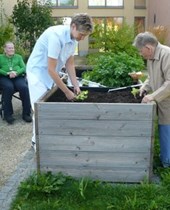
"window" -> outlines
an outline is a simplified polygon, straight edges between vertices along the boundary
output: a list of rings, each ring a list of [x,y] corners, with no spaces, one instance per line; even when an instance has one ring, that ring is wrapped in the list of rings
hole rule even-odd
[[[96,6],[111,7],[122,7],[123,5],[123,0],[89,0],[89,1],[88,5],[91,6]]]
[[[61,7],[59,6],[64,7],[73,7],[77,6],[77,0],[57,0],[57,6],[58,6]]]
[[[77,0],[40,0],[38,1],[42,4],[49,3],[51,5],[57,7],[55,6],[60,7],[77,7]]]
[[[140,9],[141,8],[146,8],[146,0],[135,0],[135,8],[139,9],[138,8]]]
[[[115,26],[117,27],[121,25],[122,25],[123,21],[123,17],[105,17],[95,18],[94,16],[93,21],[95,26],[96,25],[98,24],[103,26],[103,28],[108,28],[106,27],[111,28],[114,24],[114,28]]]
[[[46,4],[50,4],[52,6],[56,6],[56,0],[39,0],[38,2],[43,5]]]
[[[107,6],[116,6],[114,7],[119,6],[123,6],[123,0],[107,0],[106,3]]]

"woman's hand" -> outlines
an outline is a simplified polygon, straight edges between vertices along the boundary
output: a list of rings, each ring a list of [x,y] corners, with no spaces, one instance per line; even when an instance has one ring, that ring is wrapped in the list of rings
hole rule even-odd
[[[9,78],[13,78],[17,77],[17,73],[15,71],[11,71],[9,73],[8,72]]]
[[[78,95],[82,92],[81,91],[79,86],[75,86],[77,87],[74,87],[74,92],[77,96]]]
[[[72,91],[68,90],[65,94],[65,96],[66,96],[68,100],[73,101],[74,100],[76,96]]]

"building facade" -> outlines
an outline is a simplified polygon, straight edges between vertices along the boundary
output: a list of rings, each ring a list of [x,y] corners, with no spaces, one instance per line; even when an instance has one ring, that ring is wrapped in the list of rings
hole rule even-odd
[[[109,24],[110,21],[114,20],[117,24],[121,24],[123,20],[126,20],[127,24],[132,25],[137,24],[142,32],[147,26],[148,4],[148,0],[50,0],[51,4],[52,11],[52,15],[57,21],[57,18],[63,18],[66,20],[73,16],[74,14],[79,13],[88,13],[93,19],[99,23],[104,24]],[[86,55],[89,51],[89,39],[87,38],[80,42],[78,46],[78,56],[82,56]],[[6,15],[11,15],[14,6],[17,2],[17,0],[0,0],[3,2],[3,6],[5,10]],[[47,0],[38,0],[42,4],[46,3]]]
[[[153,28],[154,27],[159,29],[159,31],[162,31],[162,39],[164,38],[165,40],[165,45],[166,43],[169,47],[170,45],[170,14],[169,10],[170,6],[170,1],[168,0],[163,0],[160,4],[160,0],[149,0],[148,5],[148,26]]]
[[[119,24],[124,20],[130,25],[131,25],[135,24],[140,25],[141,30],[144,30],[146,26],[147,20],[147,13],[148,15],[147,9],[148,5],[147,4],[148,0],[71,0],[73,1],[67,0],[51,0],[52,4],[52,14],[54,18],[61,17],[70,17],[74,15],[76,13],[88,13],[93,19],[94,20],[98,20],[98,23],[104,24],[109,24],[109,21],[113,20]],[[87,37],[85,40],[80,42],[78,48],[78,52],[79,56],[82,56],[87,54],[89,50],[89,40]]]

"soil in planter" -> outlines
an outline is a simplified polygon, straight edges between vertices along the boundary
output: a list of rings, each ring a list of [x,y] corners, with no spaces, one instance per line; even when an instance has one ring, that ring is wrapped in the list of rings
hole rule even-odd
[[[86,102],[105,103],[141,103],[142,98],[138,96],[137,94],[136,99],[131,92],[131,88],[117,91],[109,92],[108,93],[108,89],[103,89],[100,91],[101,89],[99,88],[87,88],[88,92],[88,98],[83,101],[77,101],[80,103]],[[59,89],[53,94],[53,95],[49,97],[48,102],[67,102],[69,101],[65,96],[63,92]],[[87,89],[82,89],[82,91],[85,90]]]

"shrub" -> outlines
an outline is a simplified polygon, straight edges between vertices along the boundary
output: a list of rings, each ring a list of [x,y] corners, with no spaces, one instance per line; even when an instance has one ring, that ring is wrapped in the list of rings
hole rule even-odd
[[[86,79],[101,83],[101,84],[112,87],[118,87],[127,85],[132,84],[132,79],[127,74],[133,71],[140,71],[144,69],[144,63],[143,59],[139,54],[136,48],[132,45],[135,35],[133,26],[129,26],[125,21],[122,25],[116,25],[113,20],[109,25],[104,27],[100,24],[95,24],[94,31],[91,36],[93,42],[91,43],[90,47],[93,48],[98,49],[98,53],[92,53],[87,55],[87,64],[94,66],[93,71],[84,73],[83,76]]]
[[[133,71],[138,71],[143,69],[144,67],[144,63],[141,57],[137,56],[137,55],[132,57],[125,52],[120,52],[116,54],[114,53],[108,53],[102,54],[97,57],[94,62],[95,63],[94,68],[92,71],[84,72],[83,74],[83,78],[93,81],[101,83],[103,85],[111,87],[115,87],[126,86],[132,84],[132,80],[128,74],[129,73]]]
[[[110,22],[109,26],[106,25],[105,27],[100,24],[95,24],[94,28],[94,32],[90,35],[90,39],[93,41],[90,45],[90,49],[91,48],[99,49],[100,52],[112,52],[116,53],[121,52],[126,52],[130,55],[136,54],[136,50],[132,45],[134,37],[134,28],[133,26],[129,26],[125,21],[121,25],[117,26],[114,21]],[[116,26],[116,30],[115,28]]]
[[[12,25],[11,25],[8,23],[1,25],[0,28],[0,53],[3,53],[3,47],[6,41],[13,40],[14,38],[14,31]]]
[[[168,29],[164,26],[159,26],[161,25],[154,27],[149,27],[148,30],[149,31],[155,35],[160,43],[162,44],[166,44],[167,42],[168,33]]]

